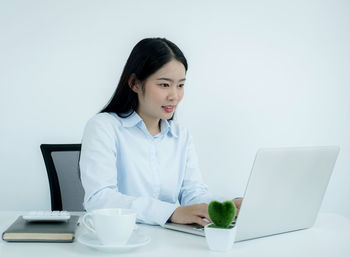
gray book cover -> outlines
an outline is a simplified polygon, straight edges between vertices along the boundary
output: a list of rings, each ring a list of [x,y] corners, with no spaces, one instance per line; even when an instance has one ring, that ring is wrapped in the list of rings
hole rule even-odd
[[[19,216],[2,235],[2,239],[9,242],[73,242],[79,216],[72,216],[68,221],[64,222],[28,222],[21,217],[23,216]]]

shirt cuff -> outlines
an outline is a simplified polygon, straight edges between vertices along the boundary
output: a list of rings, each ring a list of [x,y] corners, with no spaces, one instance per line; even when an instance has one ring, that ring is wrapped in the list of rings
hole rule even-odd
[[[164,226],[164,225],[175,210],[179,206],[175,202],[175,204],[148,197],[139,197],[133,201],[131,208],[137,210],[137,222],[149,224],[153,225],[157,225]]]
[[[170,218],[173,213],[179,205],[177,204],[170,204],[165,202],[165,205],[160,208],[159,213],[160,214],[162,218],[160,220],[159,224],[160,226],[164,226],[165,224]]]

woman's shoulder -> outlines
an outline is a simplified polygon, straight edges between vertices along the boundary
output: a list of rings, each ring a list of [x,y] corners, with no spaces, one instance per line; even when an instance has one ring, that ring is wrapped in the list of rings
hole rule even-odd
[[[106,112],[102,112],[102,113],[95,114],[94,116],[89,119],[86,126],[89,127],[98,127],[106,129],[111,129],[113,130],[121,126],[121,119],[117,114],[113,113]]]

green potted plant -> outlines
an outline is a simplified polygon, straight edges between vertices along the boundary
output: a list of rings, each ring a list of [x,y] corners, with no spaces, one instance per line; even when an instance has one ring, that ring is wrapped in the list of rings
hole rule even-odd
[[[211,201],[208,206],[208,213],[212,223],[207,225],[204,229],[207,242],[210,250],[217,251],[227,251],[231,250],[235,239],[236,232],[236,228],[232,225],[232,221],[233,221],[236,215],[237,210],[235,204],[231,201],[226,201],[222,202],[216,201]]]

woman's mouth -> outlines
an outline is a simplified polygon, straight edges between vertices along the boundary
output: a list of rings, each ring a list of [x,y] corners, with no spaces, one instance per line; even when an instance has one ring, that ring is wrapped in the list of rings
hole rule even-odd
[[[164,112],[170,113],[174,111],[175,107],[174,105],[170,105],[168,106],[162,106],[162,108],[166,111]]]

